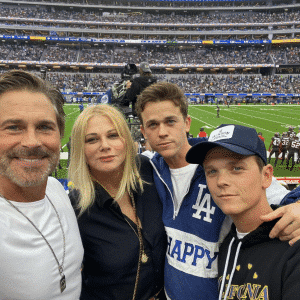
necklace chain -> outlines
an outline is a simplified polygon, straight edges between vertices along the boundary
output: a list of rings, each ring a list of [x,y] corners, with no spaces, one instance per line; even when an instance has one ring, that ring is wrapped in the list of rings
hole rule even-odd
[[[134,228],[126,218],[125,216],[125,220],[132,229],[137,237],[138,237],[140,244],[142,248],[142,256],[141,261],[142,263],[146,263],[148,261],[148,257],[144,250],[144,245],[142,237],[142,233],[141,235],[141,239],[140,240],[139,231],[141,232],[141,228],[137,223],[137,231],[139,232],[136,232],[136,230]],[[139,219],[138,219],[136,214],[137,221],[139,224]]]
[[[65,242],[65,234],[63,228],[62,223],[57,210],[52,202],[48,196],[46,195],[47,198],[54,210],[58,219],[62,233],[63,237],[63,254],[62,263],[60,264],[58,259],[53,249],[48,241],[41,231],[38,228],[29,217],[28,217],[16,206],[9,200],[4,197],[4,196],[0,194],[0,196],[16,210],[29,221],[32,225],[42,237],[48,246],[52,253],[57,263],[59,272],[61,277],[60,284],[61,293],[65,290],[66,286],[66,281],[65,276],[63,272],[63,266],[64,264],[66,243]]]
[[[139,252],[139,256],[137,272],[134,290],[133,299],[134,300],[135,300],[137,291],[138,281],[139,281],[141,264],[143,258],[143,254],[146,255],[144,252],[143,240],[141,231],[141,227],[139,225],[139,220],[137,214],[136,208],[133,195],[131,193],[129,196],[132,203],[133,208],[134,212],[137,222],[138,237],[140,246]],[[135,233],[136,235],[136,232],[129,222],[128,222],[125,217],[126,222],[128,223]],[[148,258],[147,259],[148,261]]]
[[[132,300],[136,299],[137,290],[140,274],[141,263],[145,263],[148,261],[148,257],[144,251],[143,236],[142,238],[141,228],[139,224],[139,221],[136,209],[136,207],[132,193],[129,193],[129,197],[131,201],[133,208],[134,213],[137,223],[137,233],[136,231],[127,219],[128,218],[124,217],[125,220],[132,229],[137,236],[139,241],[139,257],[137,271],[136,279],[135,283],[133,296]],[[98,180],[93,177],[92,176],[92,180],[96,181],[101,187],[103,187],[106,192],[111,196],[109,192],[107,190]]]

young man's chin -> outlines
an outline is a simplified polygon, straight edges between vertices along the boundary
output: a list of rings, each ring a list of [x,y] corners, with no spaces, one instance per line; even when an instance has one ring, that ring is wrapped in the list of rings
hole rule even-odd
[[[169,147],[160,147],[160,148],[156,150],[159,154],[165,158],[171,158],[175,156],[175,152],[173,148]]]

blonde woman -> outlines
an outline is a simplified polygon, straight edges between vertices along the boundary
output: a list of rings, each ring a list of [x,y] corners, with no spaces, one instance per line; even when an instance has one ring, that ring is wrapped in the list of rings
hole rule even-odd
[[[92,106],[84,110],[75,122],[71,136],[71,157],[69,171],[69,178],[74,183],[75,189],[70,192],[70,197],[78,216],[78,222],[84,248],[83,285],[81,299],[122,300],[136,299],[141,300],[157,299],[157,295],[162,294],[164,260],[166,248],[166,237],[161,217],[162,207],[153,180],[151,167],[147,158],[141,156],[137,159],[135,146],[126,122],[121,113],[114,107],[103,104],[96,106]]]

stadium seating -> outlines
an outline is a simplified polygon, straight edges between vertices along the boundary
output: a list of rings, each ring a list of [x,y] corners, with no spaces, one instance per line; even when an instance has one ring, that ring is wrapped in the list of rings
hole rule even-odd
[[[0,70],[21,67],[38,72],[41,66],[47,68],[47,78],[57,85],[65,92],[105,92],[119,77],[122,69],[126,63],[139,63],[147,60],[159,80],[169,80],[180,84],[187,93],[270,93],[299,94],[299,66],[300,39],[300,11],[298,1],[284,1],[280,0],[264,1],[178,1],[135,1],[77,0],[34,1],[13,1],[3,0],[0,9]]]

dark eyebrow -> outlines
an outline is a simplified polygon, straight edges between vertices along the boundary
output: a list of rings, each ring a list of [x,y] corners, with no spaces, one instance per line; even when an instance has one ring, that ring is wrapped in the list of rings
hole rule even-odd
[[[232,166],[234,166],[238,164],[242,164],[245,165],[247,164],[243,161],[243,157],[239,158],[241,157],[237,157],[235,159],[237,160],[233,161],[229,161],[228,164]],[[208,164],[208,165],[204,163],[203,164],[203,168],[205,172],[206,170],[214,168],[215,167],[211,164]]]
[[[39,125],[51,125],[55,127],[57,126],[57,123],[54,122],[50,120],[41,120],[43,121],[39,121],[38,124]]]
[[[17,124],[15,125],[21,124],[25,124],[24,120],[20,119],[8,119],[4,121],[1,125],[2,127],[7,125],[10,124]],[[38,126],[44,125],[48,125],[57,126],[57,124],[51,120],[42,120],[38,122]]]
[[[235,157],[236,160],[234,161],[230,161],[229,164],[234,165],[239,164],[243,163],[241,164],[245,164],[244,159],[244,157]]]
[[[4,126],[8,124],[20,124],[24,122],[20,119],[8,119],[4,121],[1,125],[2,126]]]
[[[175,115],[171,116],[168,116],[163,119],[163,122],[167,121],[171,119],[175,119],[179,118]],[[156,119],[152,119],[148,120],[145,124],[147,127],[147,125],[152,123],[154,122],[158,122],[158,120]]]
[[[155,119],[151,119],[149,120],[144,124],[147,125],[151,123],[156,122],[158,121]]]
[[[203,162],[203,167],[204,171],[208,171],[206,170],[211,169],[214,167],[211,165],[205,165]]]
[[[179,117],[175,116],[169,116],[165,118],[165,121],[172,119],[176,119]]]

